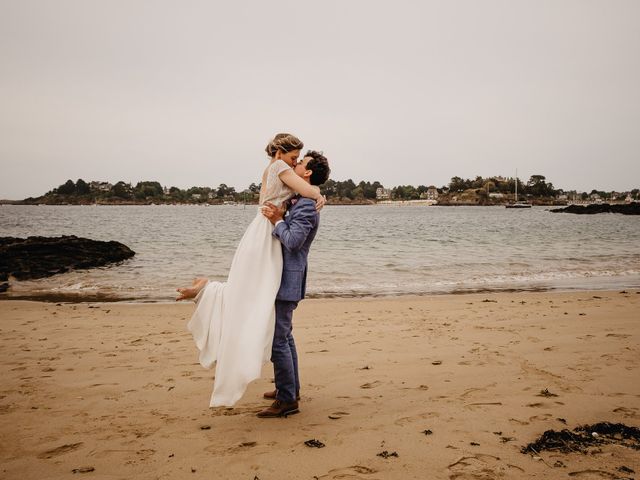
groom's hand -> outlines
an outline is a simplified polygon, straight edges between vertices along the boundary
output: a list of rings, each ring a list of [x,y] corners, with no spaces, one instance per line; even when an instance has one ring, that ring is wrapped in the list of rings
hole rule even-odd
[[[278,221],[282,220],[284,216],[285,210],[284,208],[279,208],[271,202],[266,202],[262,209],[263,214],[271,223],[275,225]]]

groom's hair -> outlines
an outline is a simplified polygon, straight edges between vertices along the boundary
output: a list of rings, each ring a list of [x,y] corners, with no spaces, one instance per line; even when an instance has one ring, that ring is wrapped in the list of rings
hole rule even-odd
[[[322,152],[308,150],[304,157],[312,157],[312,159],[307,163],[306,168],[312,171],[310,182],[313,185],[319,186],[323,184],[328,180],[331,171],[327,159]]]

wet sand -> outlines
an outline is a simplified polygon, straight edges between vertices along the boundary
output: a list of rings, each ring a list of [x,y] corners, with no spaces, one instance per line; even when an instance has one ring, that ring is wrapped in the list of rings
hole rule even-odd
[[[2,384],[0,391],[0,477],[7,479],[109,478],[176,479],[411,479],[630,478],[640,475],[640,453],[614,444],[591,450],[589,454],[543,452],[539,455],[522,454],[519,450],[546,431],[605,421],[640,427],[640,293],[630,292],[504,293],[370,299],[304,300],[296,313],[294,329],[300,357],[302,389],[301,413],[282,419],[257,419],[254,414],[270,403],[261,398],[262,392],[273,388],[271,366],[265,366],[262,379],[253,383],[235,409],[208,409],[213,372],[199,367],[195,345],[185,327],[193,304],[62,304],[16,301],[0,301],[0,320]],[[326,446],[319,448],[304,445],[313,438]],[[623,466],[637,473],[623,473]]]

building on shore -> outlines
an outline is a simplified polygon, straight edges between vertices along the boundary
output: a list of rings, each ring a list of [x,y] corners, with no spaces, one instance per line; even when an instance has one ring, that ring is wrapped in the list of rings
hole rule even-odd
[[[438,192],[437,188],[434,186],[429,186],[426,192],[426,199],[429,200],[437,200],[439,195]]]
[[[91,189],[95,191],[106,192],[110,191],[112,189],[113,185],[107,182],[106,182],[93,181],[89,184]]]
[[[379,200],[389,200],[391,196],[391,191],[392,190],[381,187],[380,187],[376,189],[376,199]]]

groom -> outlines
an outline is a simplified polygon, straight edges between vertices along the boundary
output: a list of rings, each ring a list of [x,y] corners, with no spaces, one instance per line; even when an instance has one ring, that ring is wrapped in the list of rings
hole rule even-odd
[[[271,418],[285,416],[299,412],[300,385],[298,371],[298,359],[292,331],[292,318],[299,301],[305,297],[308,252],[317,232],[319,224],[319,217],[314,200],[297,195],[288,202],[286,213],[269,202],[263,209],[263,213],[275,226],[273,234],[282,244],[283,262],[283,270],[280,287],[275,301],[276,318],[271,361],[273,361],[276,391],[264,393],[264,398],[275,399],[271,406],[256,415],[261,418]],[[310,184],[320,186],[328,180],[330,170],[327,159],[319,152],[309,151],[294,168],[297,175]]]

